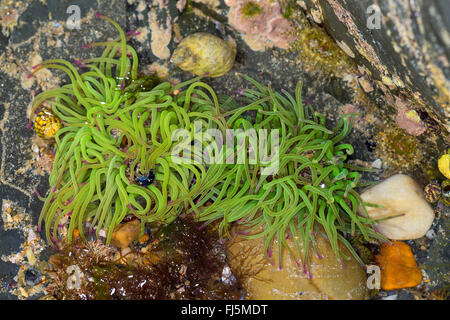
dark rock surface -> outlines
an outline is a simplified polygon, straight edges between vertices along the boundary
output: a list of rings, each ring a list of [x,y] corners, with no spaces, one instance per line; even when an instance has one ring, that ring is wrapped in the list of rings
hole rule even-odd
[[[421,110],[431,115],[449,130],[450,126],[449,118],[450,108],[448,99],[450,71],[448,58],[450,57],[450,41],[449,37],[450,23],[450,7],[447,0],[422,0],[413,2],[402,0],[390,0],[375,2],[370,0],[352,1],[318,0],[306,0],[308,10],[318,10],[321,14],[322,23],[331,36],[337,41],[343,41],[351,50],[358,65],[364,66],[371,73],[372,79],[380,81],[387,86],[392,86],[392,92],[399,92],[404,94],[411,102],[416,110]],[[380,12],[380,23],[379,28],[369,28],[371,20],[367,22],[376,12]],[[446,81],[436,81],[438,71],[436,69],[440,70]],[[378,5],[379,11],[369,10],[373,4]]]

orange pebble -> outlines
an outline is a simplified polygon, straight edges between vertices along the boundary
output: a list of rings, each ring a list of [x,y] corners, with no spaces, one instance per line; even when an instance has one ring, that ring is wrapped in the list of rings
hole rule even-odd
[[[79,233],[80,234],[78,229],[76,227],[73,232],[73,238],[75,239],[79,237]]]
[[[387,291],[410,287],[414,287],[421,283],[422,279],[422,274],[417,264],[410,247],[405,243],[401,241],[393,241],[392,245],[388,244],[382,244],[380,252],[376,257],[377,264],[380,266],[381,272],[381,288]]]

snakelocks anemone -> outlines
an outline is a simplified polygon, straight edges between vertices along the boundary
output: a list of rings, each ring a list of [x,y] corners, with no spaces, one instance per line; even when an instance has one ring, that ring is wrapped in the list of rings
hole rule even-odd
[[[361,235],[368,241],[384,240],[373,226],[375,222],[366,215],[357,215],[357,209],[365,206],[355,189],[360,185],[360,168],[346,164],[345,159],[354,152],[352,145],[341,142],[351,131],[354,114],[345,114],[333,130],[326,129],[325,117],[302,103],[300,82],[293,97],[288,92],[278,93],[245,76],[255,87],[241,93],[246,105],[239,107],[233,99],[219,99],[211,87],[198,78],[176,85],[165,82],[156,85],[138,76],[138,59],[135,50],[126,43],[126,34],[113,20],[101,15],[96,15],[110,22],[119,31],[120,37],[113,41],[90,44],[86,47],[105,46],[102,56],[72,63],[59,59],[46,60],[34,68],[33,74],[43,68],[56,68],[68,74],[71,83],[41,93],[34,100],[32,114],[36,114],[45,104],[63,123],[55,135],[56,151],[53,168],[49,178],[50,186],[39,221],[39,229],[43,223],[47,239],[52,242],[63,236],[57,231],[63,217],[68,217],[69,225],[66,241],[70,241],[76,227],[84,240],[88,232],[99,234],[103,229],[109,244],[115,227],[131,214],[144,223],[169,223],[179,216],[191,214],[196,220],[207,224],[218,219],[220,236],[231,236],[231,225],[240,225],[241,237],[260,238],[264,242],[265,254],[269,254],[274,240],[294,256],[300,256],[302,265],[307,265],[317,236],[326,236],[337,256],[347,258],[339,245],[341,241],[356,258],[361,261],[345,237],[349,234]],[[280,132],[266,136],[262,147],[270,147],[271,157],[261,157],[261,147],[252,134],[246,137],[234,132],[265,132]],[[182,161],[173,155],[191,147],[193,158],[204,161]],[[233,144],[213,144],[205,132],[216,132]],[[250,150],[241,161],[228,161],[241,150]],[[215,161],[205,161],[204,151],[212,147]],[[297,248],[289,248],[286,237],[293,237]],[[186,142],[181,149],[179,140]],[[251,157],[252,152],[260,156]]]

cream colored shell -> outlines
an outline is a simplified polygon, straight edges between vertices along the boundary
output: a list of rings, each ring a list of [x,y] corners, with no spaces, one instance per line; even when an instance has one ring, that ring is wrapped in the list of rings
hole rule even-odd
[[[236,54],[236,50],[234,46],[218,37],[211,34],[201,32],[190,35],[182,40],[172,55],[171,62],[175,64],[184,71],[187,71],[199,76],[219,77],[227,73],[232,68]]]

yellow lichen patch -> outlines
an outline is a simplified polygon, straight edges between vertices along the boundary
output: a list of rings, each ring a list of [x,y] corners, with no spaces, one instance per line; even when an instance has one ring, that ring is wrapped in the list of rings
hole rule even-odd
[[[405,243],[401,241],[393,241],[392,244],[382,244],[379,255],[376,256],[376,260],[381,270],[381,288],[384,290],[393,290],[405,288],[414,287],[421,283],[422,279],[422,274],[417,264],[410,247]]]
[[[381,127],[376,137],[377,146],[375,150],[376,157],[381,159],[386,169],[386,175],[397,173],[404,173],[412,170],[416,166],[424,167],[420,162],[425,160],[417,138],[406,133],[401,128],[391,125]]]
[[[410,110],[405,113],[406,117],[414,121],[419,122],[421,121],[420,117],[416,111],[414,110]]]
[[[305,68],[321,72],[326,75],[333,73],[336,75],[347,73],[356,67],[350,57],[354,55],[348,45],[340,41],[339,46],[324,30],[319,27],[311,25],[302,12],[294,11],[293,18],[296,22],[295,32],[295,36],[298,40],[292,43],[291,50],[299,53],[299,61],[301,61]]]
[[[440,172],[448,179],[450,179],[450,154],[444,154],[439,158],[438,163],[438,167]]]
[[[35,119],[35,130],[38,136],[44,139],[53,139],[58,131],[58,130],[62,128],[62,122],[51,110],[44,108],[37,115]]]

